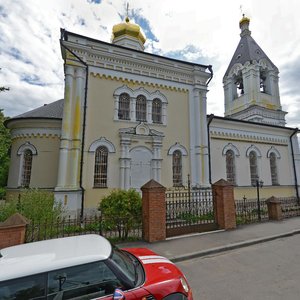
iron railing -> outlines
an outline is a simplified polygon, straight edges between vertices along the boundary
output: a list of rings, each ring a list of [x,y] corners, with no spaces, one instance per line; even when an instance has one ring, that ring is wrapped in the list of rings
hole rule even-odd
[[[258,204],[257,199],[246,199],[244,196],[244,199],[240,200],[235,200],[236,210],[236,218],[237,224],[243,224],[259,222],[259,217],[260,215],[261,221],[267,221],[269,220],[267,204],[266,203],[266,199],[260,199],[260,207],[258,207]],[[260,213],[259,215],[259,210],[257,209],[260,209]]]
[[[288,218],[298,216],[300,216],[300,205],[299,200],[295,197],[288,197],[286,198],[277,198],[281,203],[282,214],[283,218]]]
[[[167,228],[173,228],[191,225],[200,224],[207,224],[215,222],[214,217],[212,190],[189,190],[184,188],[180,190],[174,190],[166,192],[166,224]]]
[[[55,219],[38,222],[36,221],[32,221],[27,225],[26,232],[26,242],[30,242],[44,240],[48,239],[93,233],[95,234],[99,234],[114,242],[126,240],[138,240],[142,238],[142,227],[141,216],[126,218],[108,218],[103,216],[85,217],[82,220],[70,216],[66,217],[62,217]]]

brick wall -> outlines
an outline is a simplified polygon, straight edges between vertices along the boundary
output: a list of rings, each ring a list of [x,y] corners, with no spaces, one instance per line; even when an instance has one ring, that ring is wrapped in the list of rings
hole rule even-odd
[[[25,237],[26,225],[28,224],[28,220],[18,213],[16,213],[10,217],[4,222],[0,224],[0,249],[20,244],[23,244],[25,241]]]
[[[167,239],[166,238],[166,215],[165,192],[165,187],[153,180],[151,180],[141,188],[142,192],[142,205],[143,227],[143,239],[148,242],[153,242]]]

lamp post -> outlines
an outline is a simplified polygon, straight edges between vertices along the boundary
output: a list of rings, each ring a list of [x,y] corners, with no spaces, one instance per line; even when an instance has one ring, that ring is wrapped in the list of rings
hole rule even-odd
[[[258,177],[255,182],[256,183],[252,185],[255,186],[256,186],[257,190],[257,202],[258,216],[258,220],[261,221],[261,217],[260,202],[259,188],[262,188],[264,183],[261,179],[260,181]]]

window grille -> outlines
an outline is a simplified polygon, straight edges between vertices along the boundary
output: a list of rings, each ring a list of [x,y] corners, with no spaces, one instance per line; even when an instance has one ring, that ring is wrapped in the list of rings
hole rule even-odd
[[[139,95],[137,98],[136,103],[136,120],[138,121],[142,121],[142,122],[146,121],[147,103],[146,99],[143,95]]]
[[[270,156],[270,165],[271,175],[272,185],[278,185],[278,179],[277,166],[276,155],[273,153],[271,153]]]
[[[24,151],[23,158],[22,178],[21,185],[23,187],[29,187],[30,183],[31,174],[32,164],[32,160],[33,154],[31,150],[28,149]]]
[[[130,97],[128,94],[124,93],[122,93],[119,97],[119,105],[118,114],[118,118],[122,120],[130,120]]]
[[[154,99],[152,105],[152,122],[155,123],[162,123],[162,103],[160,99]]]
[[[249,155],[250,169],[251,185],[256,185],[256,182],[258,178],[257,165],[257,154],[253,151],[251,151]]]
[[[101,146],[95,150],[95,159],[94,178],[94,187],[107,187],[107,176],[108,152],[107,148],[103,146]]]
[[[235,185],[236,183],[235,166],[235,158],[234,153],[232,150],[228,150],[226,153],[226,167],[227,181],[230,183]]]
[[[182,155],[180,151],[179,150],[175,150],[173,154],[173,186],[182,186]]]

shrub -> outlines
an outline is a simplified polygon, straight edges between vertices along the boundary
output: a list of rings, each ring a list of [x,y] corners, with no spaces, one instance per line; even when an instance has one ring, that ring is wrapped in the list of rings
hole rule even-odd
[[[42,222],[54,219],[60,216],[63,211],[61,205],[56,205],[54,199],[54,194],[36,189],[29,189],[22,192],[20,196],[14,197],[11,200],[0,206],[0,221],[4,221],[10,216],[15,213],[18,212],[30,220],[36,222]]]
[[[118,230],[119,238],[126,239],[130,230],[134,228],[140,224],[141,220],[142,202],[141,197],[139,193],[132,189],[127,191],[125,190],[116,190],[111,192],[108,196],[104,197],[100,203],[98,208],[101,212],[103,217],[103,226],[109,230]]]

